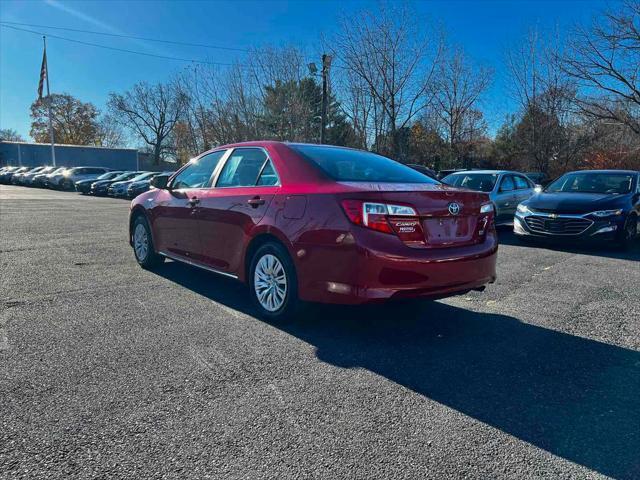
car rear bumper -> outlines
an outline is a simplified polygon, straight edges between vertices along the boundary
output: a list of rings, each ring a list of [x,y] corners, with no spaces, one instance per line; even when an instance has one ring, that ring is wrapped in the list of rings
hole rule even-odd
[[[498,244],[495,233],[489,233],[483,243],[469,246],[432,249],[420,249],[407,247],[395,236],[374,232],[360,232],[352,245],[309,246],[301,248],[304,252],[303,258],[298,258],[299,294],[302,300],[328,303],[357,304],[378,302],[395,299],[418,298],[441,298],[464,293],[484,286],[495,281]]]

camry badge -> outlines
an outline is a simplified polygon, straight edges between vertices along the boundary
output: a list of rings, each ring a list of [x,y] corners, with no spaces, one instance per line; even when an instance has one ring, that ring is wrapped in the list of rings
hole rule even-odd
[[[457,203],[453,202],[448,205],[448,209],[451,215],[458,215],[460,212],[460,205]]]

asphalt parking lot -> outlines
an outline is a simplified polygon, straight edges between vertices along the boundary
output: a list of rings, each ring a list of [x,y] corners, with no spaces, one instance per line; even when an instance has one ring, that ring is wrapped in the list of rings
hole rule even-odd
[[[314,306],[297,322],[279,327],[254,318],[243,288],[232,281],[169,261],[154,273],[140,269],[127,242],[128,201],[74,194],[0,185],[0,478],[128,477],[257,478],[640,478],[640,247],[625,253],[607,249],[578,250],[520,245],[508,231],[501,232],[498,281],[484,292],[433,302],[426,301],[361,308]]]

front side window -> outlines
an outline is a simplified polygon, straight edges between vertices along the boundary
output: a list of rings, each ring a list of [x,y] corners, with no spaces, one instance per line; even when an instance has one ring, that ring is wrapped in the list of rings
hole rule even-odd
[[[498,174],[478,173],[470,173],[468,174],[452,174],[442,179],[442,182],[452,186],[484,192],[492,192],[498,177]]]
[[[173,189],[198,188],[202,188],[207,186],[214,171],[219,162],[227,150],[221,150],[203,156],[193,161],[173,179],[171,187]]]
[[[610,194],[626,194],[632,191],[633,174],[615,173],[583,172],[577,172],[564,175],[549,185],[545,191],[550,192],[585,193]]]
[[[352,149],[319,145],[293,144],[288,147],[317,167],[328,176],[336,181],[349,182],[372,182],[437,184],[441,182],[439,182],[416,171],[409,167],[391,159],[374,153]]]
[[[266,153],[262,149],[252,148],[239,148],[234,150],[230,157],[226,162],[219,176],[216,187],[243,187],[261,185],[276,185],[278,181],[276,173]]]

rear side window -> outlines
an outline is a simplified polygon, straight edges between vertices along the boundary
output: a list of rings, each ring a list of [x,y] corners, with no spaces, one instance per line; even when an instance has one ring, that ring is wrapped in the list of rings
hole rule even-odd
[[[263,169],[258,180],[257,185],[266,186],[273,186],[278,185],[279,182],[278,177],[272,164],[270,160],[268,160]]]
[[[337,181],[354,182],[418,183],[436,184],[440,183],[396,161],[374,153],[344,148],[315,145],[288,145],[291,149],[320,169],[327,175]]]
[[[500,190],[503,191],[512,191],[515,189],[515,185],[511,176],[505,176],[502,181],[501,184]]]
[[[206,187],[216,167],[227,150],[221,150],[203,156],[192,162],[173,179],[172,184],[172,189],[197,188]]]
[[[226,162],[219,176],[216,186],[221,188],[263,185],[276,185],[278,182],[277,175],[266,154],[262,149],[252,148],[239,148],[234,150]]]

